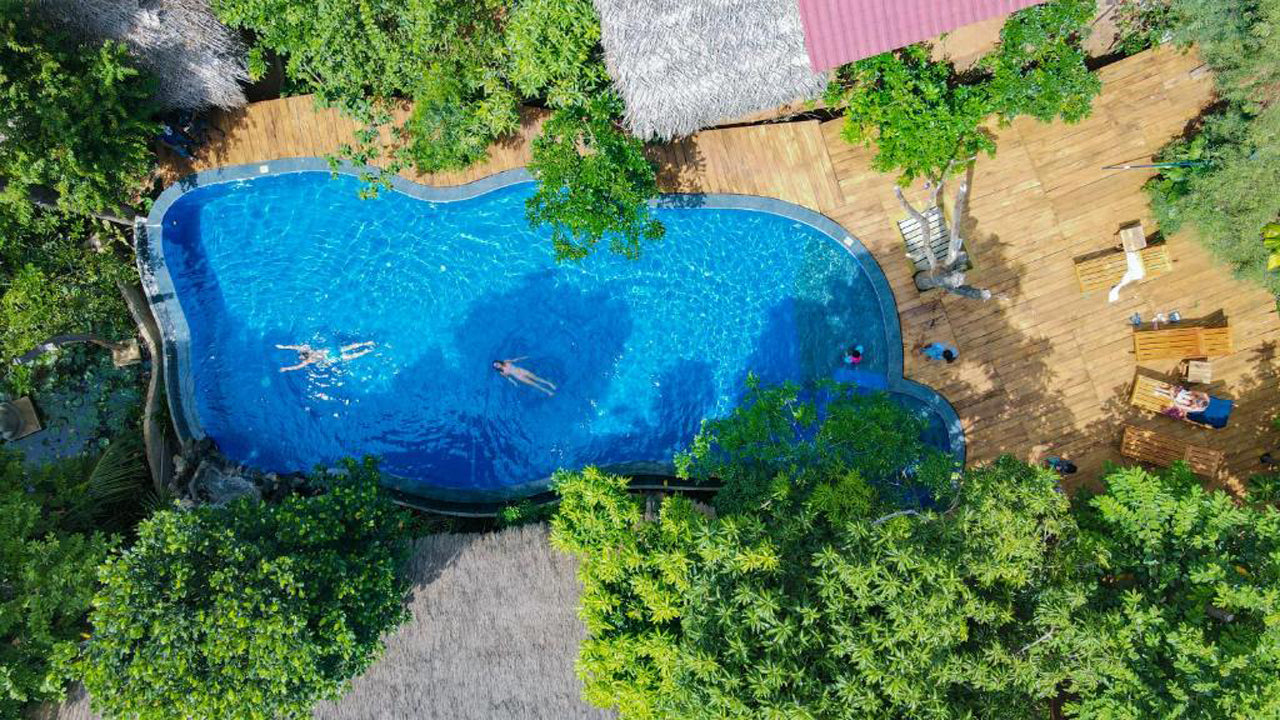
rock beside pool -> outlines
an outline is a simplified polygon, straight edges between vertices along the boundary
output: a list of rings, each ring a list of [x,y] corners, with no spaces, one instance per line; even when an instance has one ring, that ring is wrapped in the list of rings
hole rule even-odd
[[[261,500],[261,493],[255,483],[249,478],[237,473],[235,469],[229,470],[221,467],[219,462],[207,461],[200,464],[192,478],[191,489],[198,498],[214,505],[223,505],[247,495]]]

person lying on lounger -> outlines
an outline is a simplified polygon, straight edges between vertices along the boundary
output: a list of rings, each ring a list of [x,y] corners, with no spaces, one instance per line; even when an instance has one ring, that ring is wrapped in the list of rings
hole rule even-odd
[[[308,345],[282,345],[277,344],[276,348],[284,350],[293,350],[299,353],[299,362],[292,366],[280,368],[280,372],[288,372],[298,370],[311,365],[323,366],[330,363],[329,350],[325,348],[315,349]],[[340,360],[345,362],[362,356],[372,351],[374,344],[371,340],[342,346],[340,350]]]
[[[520,382],[543,392],[550,396],[554,395],[556,385],[540,377],[528,370],[513,364],[527,358],[524,356],[516,358],[492,362],[492,367],[501,375],[510,381],[513,385]]]

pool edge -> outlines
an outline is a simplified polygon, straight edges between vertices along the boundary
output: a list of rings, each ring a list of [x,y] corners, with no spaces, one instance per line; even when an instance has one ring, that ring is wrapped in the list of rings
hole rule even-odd
[[[195,397],[190,356],[190,330],[164,257],[163,220],[171,206],[185,194],[200,187],[288,173],[321,172],[359,176],[379,171],[375,168],[343,162],[334,167],[325,158],[305,157],[215,168],[191,174],[170,185],[156,198],[145,220],[137,224],[135,257],[147,300],[159,326],[164,357],[166,402],[180,443],[207,437],[194,407],[183,399]],[[905,378],[901,323],[894,293],[878,261],[858,238],[833,219],[817,211],[775,198],[752,195],[708,193],[665,193],[650,203],[655,207],[751,210],[777,215],[808,225],[842,247],[865,273],[873,286],[884,322],[885,346],[888,350],[887,389],[919,400],[942,420],[947,430],[950,449],[962,468],[966,464],[967,446],[959,416],[948,400],[935,389]],[[389,182],[393,190],[428,202],[458,202],[535,179],[522,167],[496,173],[466,184],[430,187],[395,175]],[[406,493],[431,501],[460,502],[461,490],[436,494]],[[525,490],[540,484],[545,491],[548,478],[514,485]],[[497,494],[474,504],[489,504],[498,501]]]

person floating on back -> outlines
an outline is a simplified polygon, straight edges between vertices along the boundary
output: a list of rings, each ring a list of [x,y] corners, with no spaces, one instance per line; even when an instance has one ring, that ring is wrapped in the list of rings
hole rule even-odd
[[[958,350],[953,347],[942,343],[934,342],[920,348],[922,353],[931,360],[942,360],[949,364],[955,361],[958,355]]]
[[[329,350],[325,348],[315,349],[308,345],[284,345],[276,344],[277,349],[297,351],[299,358],[299,362],[292,366],[280,368],[280,372],[288,372],[298,370],[311,365],[325,366],[331,362]],[[372,351],[374,346],[373,341],[365,341],[340,347],[340,360],[345,362],[362,356]]]
[[[525,384],[552,396],[557,388],[556,385],[540,377],[528,370],[514,364],[519,361],[526,359],[526,355],[517,358],[493,361],[492,366],[496,371],[514,385],[518,382]]]

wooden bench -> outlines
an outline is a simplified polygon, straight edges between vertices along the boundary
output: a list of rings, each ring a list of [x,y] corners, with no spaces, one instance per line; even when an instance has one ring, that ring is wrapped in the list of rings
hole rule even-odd
[[[1106,291],[1120,282],[1127,270],[1127,262],[1124,250],[1115,250],[1105,254],[1076,259],[1075,269],[1082,294],[1098,291]],[[1173,268],[1165,244],[1148,246],[1138,251],[1143,261],[1146,274],[1144,279],[1155,277],[1168,272]]]
[[[1210,448],[1191,444],[1148,430],[1125,424],[1120,451],[1123,456],[1160,467],[1169,467],[1178,461],[1185,461],[1194,473],[1211,478],[1215,476],[1226,458],[1223,452]]]
[[[1134,329],[1134,352],[1138,361],[1171,358],[1202,357],[1212,357],[1228,355],[1232,352],[1231,332],[1229,326],[1215,327],[1186,326],[1175,324],[1161,327],[1157,329]]]

